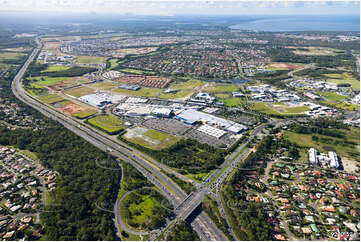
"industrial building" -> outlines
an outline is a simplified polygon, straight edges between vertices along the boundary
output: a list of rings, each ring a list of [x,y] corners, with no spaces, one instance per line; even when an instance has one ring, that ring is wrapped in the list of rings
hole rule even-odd
[[[313,148],[310,148],[308,154],[309,152],[309,160],[311,164],[315,164],[315,166],[318,162],[317,157],[317,150]]]
[[[328,153],[330,160],[330,167],[336,168],[340,167],[339,166],[338,158],[336,153],[332,151],[329,151]]]
[[[339,168],[340,164],[339,165],[339,160],[337,155],[335,152],[331,151],[328,152],[328,155],[323,153],[319,153],[315,148],[310,148],[308,152],[309,154],[309,161],[310,163],[315,165],[319,165],[323,167],[326,167]]]
[[[215,137],[219,139],[220,138],[228,132],[226,132],[217,128],[215,128],[206,124],[201,126],[197,129],[197,130],[208,135]]]
[[[197,122],[200,122],[220,128],[221,128],[233,133],[238,133],[247,129],[247,127],[243,125],[221,118],[217,117],[213,115],[201,112],[196,110],[190,109],[185,109],[176,115],[176,118],[185,122],[185,123],[193,125]]]
[[[82,96],[78,98],[80,101],[84,102],[96,107],[101,108],[105,107],[107,105],[119,102],[121,100],[126,96],[118,94],[102,93],[94,93],[88,95]]]

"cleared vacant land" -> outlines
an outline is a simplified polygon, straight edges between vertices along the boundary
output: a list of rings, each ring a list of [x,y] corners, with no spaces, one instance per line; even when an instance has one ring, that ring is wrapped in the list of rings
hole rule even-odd
[[[100,115],[95,117],[94,117],[87,120],[87,122],[96,127],[106,132],[111,134],[115,134],[123,129],[124,129],[124,124],[123,120],[111,115]]]
[[[219,101],[223,102],[226,106],[232,107],[244,105],[246,103],[246,99],[244,98],[232,98],[228,99],[222,99]]]
[[[319,95],[327,99],[332,101],[337,102],[343,101],[346,97],[338,94],[334,92],[318,92]]]
[[[300,48],[290,47],[296,49],[292,52],[295,54],[300,55],[306,55],[325,56],[336,56],[336,55],[345,53],[345,51],[338,49],[331,48],[325,47],[315,47],[311,46],[313,47],[298,47]]]
[[[121,72],[133,74],[146,75],[154,75],[157,73],[153,71],[138,70],[138,69],[125,68],[125,69],[118,70]]]
[[[64,80],[69,79],[69,77],[52,77],[44,76],[41,76],[37,77],[30,78],[33,80],[39,80],[31,84],[32,86],[37,87],[42,87],[54,84]]]
[[[132,129],[127,129],[127,133],[123,135],[124,136],[122,137],[131,142],[154,150],[158,150],[169,147],[170,146],[174,144],[178,141],[181,140],[179,139],[181,138],[170,135],[164,133],[159,131],[154,130],[141,127],[136,127]]]
[[[82,111],[71,114],[71,116],[81,119],[84,119],[88,117],[97,113],[96,110],[92,109],[84,109],[86,110]]]
[[[106,59],[107,59],[106,57],[90,56],[79,56],[78,55],[76,63],[77,62],[79,64],[100,64],[105,63]]]
[[[358,148],[360,143],[359,139],[360,135],[360,129],[353,127],[351,127],[350,130],[341,130],[339,131],[345,133],[345,138],[339,138],[333,137],[317,134],[302,134],[294,132],[288,131],[284,132],[284,137],[292,142],[297,144],[302,147],[314,147],[320,151],[325,152],[333,148],[339,156],[343,157],[344,156],[349,157],[353,159],[359,160],[359,150]]]
[[[45,103],[50,104],[62,101],[64,100],[61,96],[54,94],[49,94],[51,95],[47,95],[38,97],[39,100]]]
[[[304,64],[292,63],[271,63],[271,64],[266,66],[265,68],[270,71],[285,70],[291,70],[301,68],[305,65]]]
[[[348,111],[354,111],[359,109],[359,106],[355,104],[351,104],[344,102],[340,103],[336,103],[331,101],[321,101],[320,104],[333,107],[339,109],[347,110]]]
[[[27,54],[20,52],[0,52],[0,62],[6,60],[18,60],[25,56]]]
[[[155,97],[159,95],[162,91],[162,89],[156,88],[150,88],[142,87],[142,88],[136,91],[123,89],[119,88],[112,90],[114,92],[122,93],[122,94],[138,96],[151,97]]]
[[[235,84],[215,84],[215,85],[207,87],[203,90],[206,92],[219,93],[233,92],[236,92],[240,90],[240,86]]]
[[[185,82],[180,82],[176,84],[171,88],[174,90],[192,90],[203,85],[204,83],[203,81],[199,80],[192,79]]]
[[[119,84],[114,82],[108,81],[102,81],[104,82],[100,82],[89,85],[89,87],[90,87],[102,90],[109,90],[119,86]]]
[[[184,98],[192,94],[194,92],[190,91],[182,90],[184,91],[179,91],[175,93],[165,93],[160,95],[159,98],[164,99],[177,99]]]
[[[49,72],[62,71],[67,70],[71,67],[68,66],[54,65],[53,66],[49,66],[44,70],[40,71],[43,72]]]
[[[82,96],[87,95],[94,92],[94,90],[88,87],[84,86],[81,87],[73,88],[65,91],[64,93],[74,97],[78,97],[77,98]]]
[[[347,83],[351,85],[353,89],[358,90],[360,90],[360,81],[351,76],[349,73],[345,72],[341,74],[335,73],[329,74],[325,74],[323,75],[327,78],[330,78],[326,81],[338,84],[345,84]]]

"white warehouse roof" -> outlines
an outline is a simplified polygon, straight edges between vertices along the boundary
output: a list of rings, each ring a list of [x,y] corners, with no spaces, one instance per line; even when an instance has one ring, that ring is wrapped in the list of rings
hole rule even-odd
[[[223,135],[227,133],[224,131],[213,127],[205,124],[206,125],[203,125],[197,129],[199,131],[214,137],[219,138],[223,136]]]

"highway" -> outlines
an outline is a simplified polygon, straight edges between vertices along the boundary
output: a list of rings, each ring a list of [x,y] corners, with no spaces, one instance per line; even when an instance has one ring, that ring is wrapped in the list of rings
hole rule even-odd
[[[86,126],[82,123],[69,117],[47,105],[40,102],[26,93],[21,83],[21,80],[29,65],[41,49],[41,44],[38,38],[36,39],[38,46],[33,51],[27,60],[16,75],[12,83],[12,90],[15,96],[28,105],[33,107],[46,116],[60,123],[65,127],[79,136],[85,139],[97,147],[108,152],[122,160],[128,162],[144,175],[149,181],[153,183],[166,198],[176,207],[185,198],[186,194],[168,177],[163,174],[160,169],[143,158],[141,154],[135,150],[122,144],[117,143],[110,139],[100,132]],[[194,222],[193,220],[192,226],[202,240],[227,240],[223,234],[213,223],[208,216],[206,216],[203,211]]]

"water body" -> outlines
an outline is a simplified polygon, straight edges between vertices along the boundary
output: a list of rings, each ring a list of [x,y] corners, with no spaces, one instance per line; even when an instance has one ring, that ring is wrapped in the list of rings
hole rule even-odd
[[[300,31],[360,31],[360,16],[267,16],[269,17],[260,18],[247,21],[234,25],[230,26],[231,29],[240,30],[247,30],[266,31],[277,32]]]

